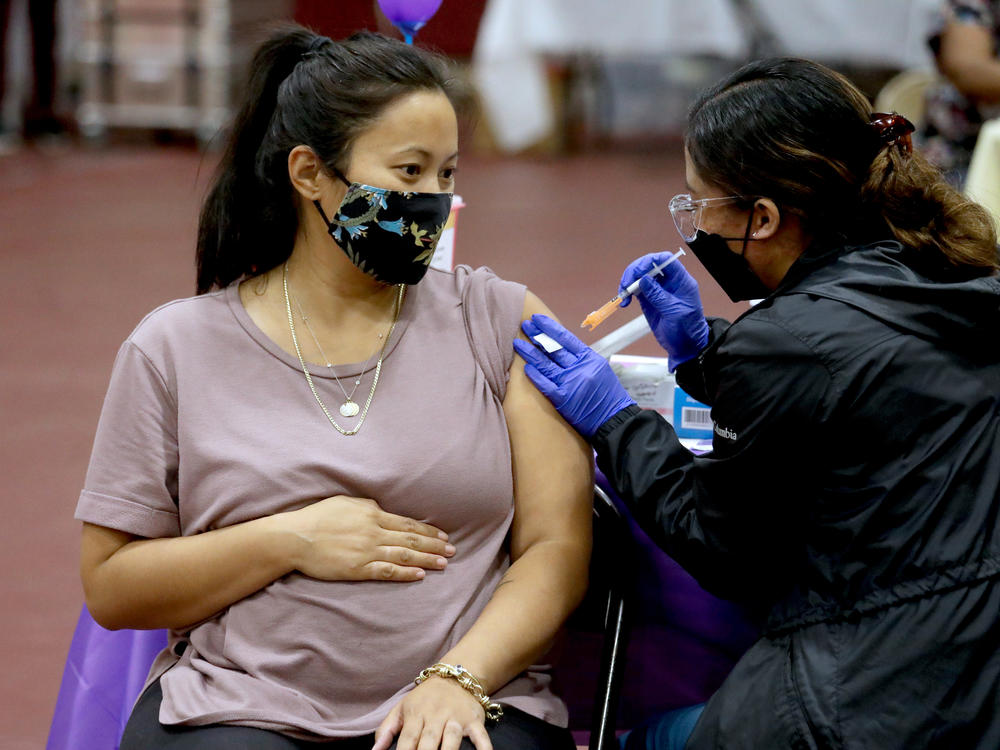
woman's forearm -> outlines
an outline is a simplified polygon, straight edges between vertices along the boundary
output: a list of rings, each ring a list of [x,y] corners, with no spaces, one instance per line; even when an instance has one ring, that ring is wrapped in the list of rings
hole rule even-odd
[[[441,660],[447,663],[462,665],[478,678],[488,693],[496,691],[545,654],[562,625],[582,599],[587,587],[587,574],[590,550],[589,539],[542,541],[530,547],[509,568],[488,604],[471,629]]]
[[[952,24],[942,33],[938,64],[940,69],[960,92],[969,98],[989,103],[1000,101],[1000,64],[994,52],[993,33],[986,27],[973,24]]]
[[[138,539],[122,544],[128,535],[98,526],[85,524],[82,551],[82,567],[87,606],[96,621],[109,629],[185,628],[209,617],[293,570],[292,538],[281,528],[279,516],[271,516],[192,536],[157,539]]]
[[[994,103],[1000,100],[1000,61],[995,60],[963,59],[945,70],[953,84],[967,97],[987,103]]]

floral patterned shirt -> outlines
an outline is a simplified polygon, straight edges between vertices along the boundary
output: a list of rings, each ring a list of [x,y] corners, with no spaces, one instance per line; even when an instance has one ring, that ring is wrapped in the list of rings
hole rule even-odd
[[[985,120],[1000,116],[1000,106],[977,104],[964,96],[949,82],[943,81],[928,90],[926,100],[926,120],[922,141],[922,150],[929,160],[947,173],[963,178],[967,171],[980,127]],[[990,30],[994,39],[994,54],[1000,47],[1000,0],[945,0],[929,39],[929,44],[936,57],[940,53],[941,34],[947,25],[953,23],[978,25]]]

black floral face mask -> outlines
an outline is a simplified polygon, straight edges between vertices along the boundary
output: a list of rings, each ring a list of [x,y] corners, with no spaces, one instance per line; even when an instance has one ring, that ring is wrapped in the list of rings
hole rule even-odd
[[[333,219],[329,220],[318,200],[314,203],[335,242],[340,246],[354,265],[377,280],[387,284],[416,284],[424,277],[451,210],[452,193],[426,193],[397,191],[350,182],[336,170],[336,175],[349,187]]]

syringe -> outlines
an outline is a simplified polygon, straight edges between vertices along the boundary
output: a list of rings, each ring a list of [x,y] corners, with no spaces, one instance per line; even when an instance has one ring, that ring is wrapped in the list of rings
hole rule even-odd
[[[626,297],[634,294],[639,289],[641,277],[626,288],[624,292],[617,295],[602,306],[588,315],[581,324],[581,327],[587,327],[592,330],[609,317],[618,309],[622,300]],[[680,247],[677,252],[673,254],[662,263],[653,267],[645,276],[655,276],[660,274],[664,268],[686,253]]]

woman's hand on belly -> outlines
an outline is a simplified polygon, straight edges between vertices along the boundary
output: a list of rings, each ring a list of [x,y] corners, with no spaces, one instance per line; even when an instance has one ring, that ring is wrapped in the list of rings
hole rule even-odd
[[[292,541],[293,563],[302,574],[318,579],[332,581],[379,580],[403,582],[421,580],[425,575],[425,570],[443,570],[456,549],[447,542],[447,535],[435,527],[410,518],[384,512],[374,500],[338,495],[321,500],[304,508],[275,516]]]
[[[493,750],[485,725],[485,712],[479,702],[454,680],[440,677],[430,677],[401,699],[391,711],[376,731],[376,741],[372,750],[387,750],[398,733],[397,750],[458,750],[463,737],[468,736],[477,750]]]

